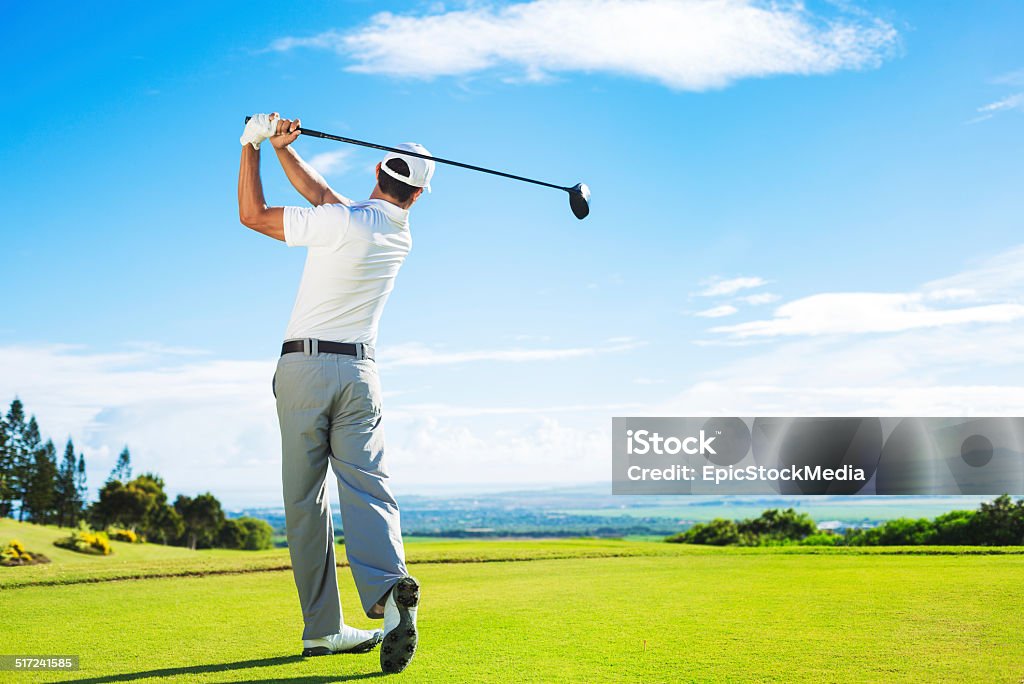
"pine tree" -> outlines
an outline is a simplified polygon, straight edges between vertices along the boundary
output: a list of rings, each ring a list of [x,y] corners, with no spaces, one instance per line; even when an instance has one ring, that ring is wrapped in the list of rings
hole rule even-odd
[[[76,492],[75,503],[73,514],[72,525],[77,525],[79,519],[83,518],[83,512],[86,506],[87,494],[87,482],[86,467],[84,458],[84,454],[80,453],[78,458],[77,469],[75,480],[75,488]]]
[[[32,416],[27,423],[22,433],[22,444],[15,466],[15,472],[19,505],[18,520],[23,521],[30,505],[29,501],[34,498],[35,494],[32,490],[36,480],[35,465],[43,460],[45,450],[36,418]],[[50,490],[50,485],[41,480],[39,485]],[[49,474],[48,468],[43,478]],[[41,495],[46,498],[47,493]]]
[[[132,473],[129,448],[125,446],[119,456],[116,464],[108,478],[108,482],[115,481],[119,481],[123,483],[128,483],[131,479],[131,471]]]
[[[23,403],[16,397],[12,402],[9,410],[3,422],[6,441],[2,470],[4,483],[0,495],[0,516],[11,516],[13,509],[13,505],[19,498],[22,488],[20,478],[26,458],[24,444],[24,433],[27,427],[25,419]]]
[[[10,500],[12,494],[11,489],[11,481],[12,471],[8,446],[8,436],[5,416],[0,415],[0,517],[4,517],[7,515],[6,502]]]
[[[54,516],[57,470],[57,451],[51,440],[34,452],[34,461],[29,486],[26,488],[22,504],[22,509],[31,521],[44,524],[51,522]]]
[[[55,504],[57,511],[57,526],[74,526],[77,522],[81,508],[77,491],[75,450],[73,442],[69,437],[57,475],[55,485]]]

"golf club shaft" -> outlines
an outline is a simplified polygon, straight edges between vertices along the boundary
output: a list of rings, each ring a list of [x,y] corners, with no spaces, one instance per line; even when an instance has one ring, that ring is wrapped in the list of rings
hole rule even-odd
[[[300,128],[299,132],[303,135],[336,141],[400,154],[432,160],[437,163],[441,163],[533,184],[569,192],[575,192],[572,188],[558,185],[486,168],[456,161],[377,144],[322,132],[306,128]],[[250,117],[246,117],[247,123]]]

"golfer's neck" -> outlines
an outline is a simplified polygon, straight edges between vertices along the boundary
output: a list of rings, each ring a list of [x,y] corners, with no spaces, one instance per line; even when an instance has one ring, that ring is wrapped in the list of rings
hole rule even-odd
[[[391,196],[382,192],[378,186],[376,186],[370,196],[370,199],[377,199],[389,202],[390,203],[403,209],[407,209],[411,206],[412,202],[401,203]]]

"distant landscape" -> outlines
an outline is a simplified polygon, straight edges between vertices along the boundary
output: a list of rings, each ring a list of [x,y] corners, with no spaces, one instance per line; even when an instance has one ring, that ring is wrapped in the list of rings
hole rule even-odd
[[[816,497],[776,496],[685,497],[681,496],[612,496],[605,485],[593,486],[471,495],[399,497],[403,531],[407,535],[430,537],[548,537],[575,536],[620,537],[664,536],[684,531],[696,523],[719,518],[735,519],[755,517],[768,508],[794,508],[809,515],[827,529],[840,530],[850,527],[872,527],[884,521],[902,517],[914,518],[933,517],[952,510],[976,508],[988,496],[939,497],[822,496]],[[280,536],[284,529],[284,508],[257,507],[228,512],[233,518],[242,516],[265,519]],[[340,517],[335,513],[335,529],[343,529]]]

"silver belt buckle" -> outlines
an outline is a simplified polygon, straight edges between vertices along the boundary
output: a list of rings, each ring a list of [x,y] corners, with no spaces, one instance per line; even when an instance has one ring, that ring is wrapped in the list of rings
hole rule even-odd
[[[314,356],[318,354],[318,339],[312,338],[303,338],[303,353],[308,356]]]

